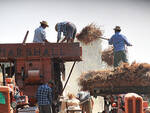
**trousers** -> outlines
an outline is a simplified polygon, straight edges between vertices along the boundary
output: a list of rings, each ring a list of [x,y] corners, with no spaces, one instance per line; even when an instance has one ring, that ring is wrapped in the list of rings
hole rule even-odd
[[[39,105],[39,113],[52,113],[51,109],[51,105]]]
[[[119,65],[119,64],[121,61],[127,63],[128,61],[126,54],[126,52],[124,51],[116,51],[118,52],[114,52],[114,67],[120,66]]]

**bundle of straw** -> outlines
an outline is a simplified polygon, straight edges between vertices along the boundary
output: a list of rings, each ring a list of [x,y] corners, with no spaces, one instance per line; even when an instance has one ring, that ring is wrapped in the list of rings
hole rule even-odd
[[[82,74],[79,81],[79,85],[81,86],[82,90],[90,90],[94,88],[95,87],[110,87],[127,86],[150,86],[150,64],[144,63],[139,63],[133,62],[130,66],[128,63],[124,63],[120,66],[114,71],[115,70],[109,70],[97,71],[93,71],[86,73]]]
[[[102,36],[102,32],[99,27],[98,28],[95,24],[91,23],[92,24],[88,25],[82,29],[82,30],[76,37],[78,40],[85,44],[88,44],[93,41],[98,39],[100,39],[98,38]]]
[[[107,65],[112,66],[113,66],[114,62],[113,48],[112,46],[108,48],[103,51],[102,52],[101,58],[102,60],[103,61],[107,63]]]

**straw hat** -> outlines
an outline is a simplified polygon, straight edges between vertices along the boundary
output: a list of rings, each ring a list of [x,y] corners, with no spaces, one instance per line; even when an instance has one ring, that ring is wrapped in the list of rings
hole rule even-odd
[[[119,30],[120,31],[121,30],[120,26],[117,26],[113,29],[115,30]]]
[[[42,22],[39,23],[42,24],[43,24],[47,26],[48,27],[49,27],[48,23],[46,21],[42,21]]]

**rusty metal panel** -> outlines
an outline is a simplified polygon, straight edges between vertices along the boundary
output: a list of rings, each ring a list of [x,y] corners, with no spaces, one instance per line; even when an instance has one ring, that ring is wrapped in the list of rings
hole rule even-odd
[[[17,59],[16,64],[16,71],[17,73],[21,73],[22,67],[25,67],[25,59]]]
[[[52,75],[51,72],[52,74],[51,65],[51,60],[49,59],[43,59],[43,63],[42,61],[43,65],[42,69],[43,67],[42,71],[43,69],[44,82],[47,82],[52,79]]]
[[[30,92],[29,96],[34,96],[33,94],[37,93],[36,92],[36,90],[31,90],[32,86],[35,87],[37,87],[40,83],[47,82],[52,79],[51,64],[51,59],[47,58],[43,58],[39,59],[29,59],[26,61],[25,62],[21,61],[17,63],[18,67],[17,65],[18,70],[17,71],[18,75],[16,76],[16,80],[17,84],[21,90],[22,91],[26,94],[28,94],[28,92]],[[19,67],[23,65],[25,65],[25,77],[22,77],[21,72],[21,67]],[[38,71],[38,73],[32,73],[32,74],[28,72],[36,72],[34,71]]]
[[[130,99],[128,101],[128,113],[133,113],[133,101],[134,100]]]
[[[30,97],[35,97],[37,89],[38,89],[38,85],[25,85],[23,89],[20,90],[23,91],[24,95],[28,95],[30,99]]]
[[[44,44],[42,43],[28,43],[26,44],[0,44],[0,61],[4,61],[4,58],[7,62],[7,60],[19,58],[23,58],[39,56],[40,57],[59,58],[64,59],[64,60],[67,59],[68,61],[71,60],[81,60],[81,56],[82,52],[81,51],[81,46],[80,48],[79,43],[61,43],[63,44],[57,43]]]
[[[141,101],[140,100],[136,100],[136,113],[142,113],[140,112],[141,110]]]

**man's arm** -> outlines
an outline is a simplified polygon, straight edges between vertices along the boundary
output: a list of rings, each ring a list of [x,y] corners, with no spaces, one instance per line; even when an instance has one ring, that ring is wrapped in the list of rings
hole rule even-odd
[[[43,29],[41,32],[41,37],[44,42],[47,41],[46,38],[46,33]]]
[[[50,103],[52,103],[52,90],[53,89],[49,88],[48,98],[49,98]]]
[[[61,31],[58,31],[57,38],[57,44],[61,38]]]
[[[113,41],[112,36],[108,41],[109,45],[112,45],[113,43]]]
[[[125,43],[127,46],[132,46],[132,44],[130,44],[125,36],[123,36]]]
[[[61,24],[57,24],[57,33],[58,31],[57,38],[57,44],[61,38],[61,26],[62,28]]]
[[[41,35],[43,42],[47,43],[51,43],[46,39],[46,32],[45,31],[41,31]]]
[[[51,42],[47,41],[47,39],[44,39],[44,42],[49,43]]]

